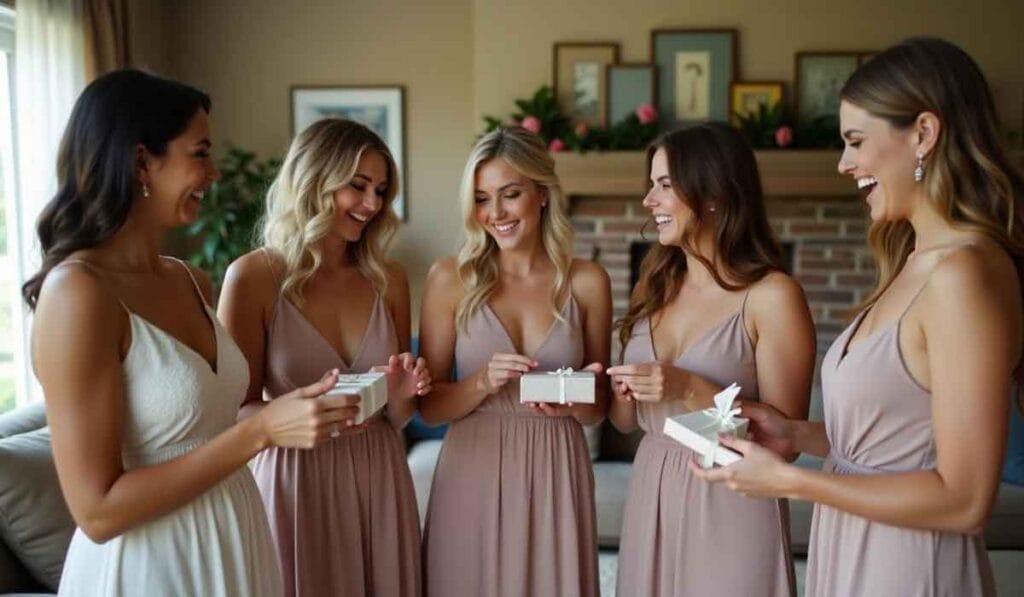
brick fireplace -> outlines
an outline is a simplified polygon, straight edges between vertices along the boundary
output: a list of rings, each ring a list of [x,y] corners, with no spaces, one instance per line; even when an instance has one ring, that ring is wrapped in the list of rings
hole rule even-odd
[[[852,182],[839,176],[835,170],[838,152],[787,152],[763,152],[758,155],[770,223],[792,257],[792,272],[805,290],[816,326],[819,360],[853,314],[853,310],[875,283],[875,270],[865,239],[868,223],[866,207],[854,193]],[[640,233],[648,212],[639,204],[644,191],[643,180],[644,167],[642,154],[559,155],[557,160],[558,171],[570,200],[570,218],[576,232],[575,251],[579,257],[596,259],[611,276],[614,313],[616,319],[625,312],[630,290],[630,244],[654,239],[655,235],[649,226],[645,238]]]

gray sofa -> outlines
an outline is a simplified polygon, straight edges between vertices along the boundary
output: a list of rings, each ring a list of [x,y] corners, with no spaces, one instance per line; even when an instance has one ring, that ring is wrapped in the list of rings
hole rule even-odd
[[[50,449],[50,438],[42,404],[35,404],[0,416],[0,593],[48,593],[56,591],[68,545],[75,526],[60,491]]]

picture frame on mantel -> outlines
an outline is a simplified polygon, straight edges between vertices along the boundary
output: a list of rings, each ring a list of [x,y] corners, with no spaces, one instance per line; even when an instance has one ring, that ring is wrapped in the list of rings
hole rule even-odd
[[[365,86],[333,85],[329,86],[292,86],[290,92],[293,137],[317,120],[331,117],[342,118],[361,123],[378,134],[390,150],[398,168],[399,180],[399,191],[392,204],[396,217],[407,221],[405,171],[405,110],[404,89],[403,85],[371,85]]]
[[[614,42],[598,41],[573,41],[571,42],[556,42],[553,47],[553,59],[552,88],[563,114],[567,115],[576,123],[582,122],[594,127],[608,126],[607,86],[606,65],[618,63],[619,57],[619,44]]]
[[[679,124],[705,122],[710,120],[729,121],[730,84],[738,78],[738,33],[736,29],[721,28],[717,29],[652,29],[650,35],[650,57],[656,68],[658,86],[657,107],[663,128],[671,128]]]
[[[656,105],[657,81],[657,71],[654,63],[622,63],[606,65],[608,121],[609,126],[617,124],[635,112],[638,106],[645,104]]]
[[[794,69],[794,106],[797,122],[802,125],[810,125],[815,122],[838,120],[841,87],[858,67],[877,53],[876,51],[802,51],[796,53]]]
[[[784,83],[780,81],[735,81],[731,84],[730,97],[729,122],[738,126],[740,117],[747,117],[759,110],[760,106],[765,105],[768,109],[777,103],[784,101]]]

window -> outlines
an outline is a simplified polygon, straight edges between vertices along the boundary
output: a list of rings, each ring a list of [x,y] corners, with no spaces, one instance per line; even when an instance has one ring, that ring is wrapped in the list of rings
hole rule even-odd
[[[10,410],[24,400],[18,400],[16,390],[20,366],[15,352],[21,349],[20,326],[16,326],[16,318],[21,318],[20,290],[16,274],[17,268],[14,262],[16,255],[10,244],[15,233],[13,229],[17,224],[15,198],[13,124],[14,12],[7,7],[0,7],[0,413]]]

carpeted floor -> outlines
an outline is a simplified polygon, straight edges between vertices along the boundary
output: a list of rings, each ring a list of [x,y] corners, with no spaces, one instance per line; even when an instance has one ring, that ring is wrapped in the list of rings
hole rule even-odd
[[[998,595],[1003,596],[1024,596],[1024,551],[990,551],[989,554],[995,576]],[[599,556],[599,571],[602,597],[611,597],[615,595],[615,587],[617,563],[617,551],[600,551]],[[802,596],[806,562],[804,558],[798,558],[796,562],[796,574],[798,587],[798,595]]]

